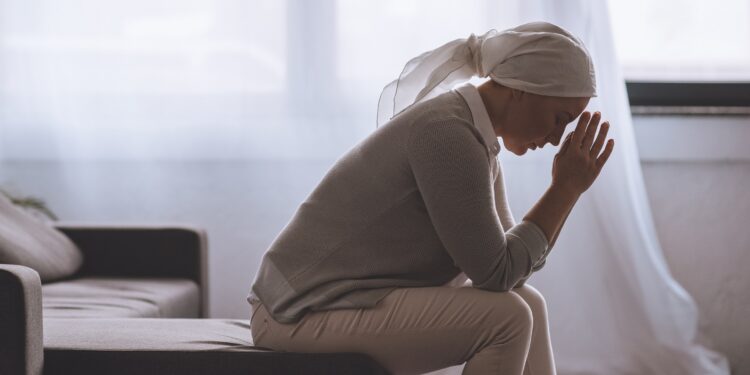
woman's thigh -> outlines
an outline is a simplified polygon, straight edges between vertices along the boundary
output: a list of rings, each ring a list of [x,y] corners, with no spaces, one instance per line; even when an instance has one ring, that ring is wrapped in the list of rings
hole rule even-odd
[[[513,292],[493,292],[470,287],[420,287],[416,288],[399,288],[386,295],[375,307],[364,309],[349,309],[309,312],[297,323],[283,324],[273,320],[263,305],[259,304],[253,317],[251,326],[254,344],[282,351],[305,352],[359,352],[366,353],[395,374],[423,373],[464,363],[488,345],[528,332],[533,319],[531,310],[522,297]],[[520,353],[526,353],[527,347],[515,349]]]

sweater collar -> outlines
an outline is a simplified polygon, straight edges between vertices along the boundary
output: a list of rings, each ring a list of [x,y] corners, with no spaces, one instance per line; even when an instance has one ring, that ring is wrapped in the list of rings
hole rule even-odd
[[[501,149],[500,144],[495,133],[488,113],[476,86],[470,83],[467,83],[455,89],[464,99],[468,105],[475,125],[482,136],[488,149],[493,155],[497,155]]]

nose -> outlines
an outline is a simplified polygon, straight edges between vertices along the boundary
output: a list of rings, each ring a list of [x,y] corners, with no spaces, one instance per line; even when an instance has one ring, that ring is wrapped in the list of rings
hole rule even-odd
[[[557,146],[560,144],[563,133],[564,132],[559,132],[556,134],[552,135],[550,142],[552,145]]]
[[[566,126],[558,126],[558,127],[554,129],[551,133],[549,133],[547,138],[550,142],[552,145],[557,146],[561,143],[561,140],[565,131]]]

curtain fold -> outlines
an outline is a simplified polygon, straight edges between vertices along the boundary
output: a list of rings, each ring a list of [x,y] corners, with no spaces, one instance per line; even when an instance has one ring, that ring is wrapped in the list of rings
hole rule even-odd
[[[602,112],[603,120],[610,120],[611,127],[607,136],[616,140],[615,150],[592,187],[582,195],[569,217],[544,268],[526,281],[541,291],[548,301],[550,328],[558,373],[564,375],[613,374],[729,374],[729,365],[725,356],[702,345],[698,330],[698,310],[691,296],[672,278],[659,243],[646,193],[624,81],[618,64],[606,2],[591,0],[536,0],[522,2],[518,8],[516,24],[536,20],[548,21],[566,28],[583,40],[593,57],[596,70],[599,95],[591,100],[586,110]],[[512,210],[519,217],[534,204],[549,184],[552,158],[557,149],[542,150],[535,153],[534,157],[518,157],[505,150],[498,155],[504,168]],[[429,374],[460,374],[463,366],[455,366]]]

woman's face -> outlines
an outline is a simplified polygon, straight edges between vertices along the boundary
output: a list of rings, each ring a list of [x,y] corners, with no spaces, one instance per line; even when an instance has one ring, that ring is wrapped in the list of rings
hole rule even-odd
[[[506,107],[505,118],[502,125],[502,129],[496,130],[502,138],[505,148],[517,155],[524,155],[528,149],[542,148],[547,142],[556,146],[559,144],[566,127],[570,123],[581,114],[591,98],[585,97],[578,97],[574,98],[545,96],[516,91],[511,97]]]

